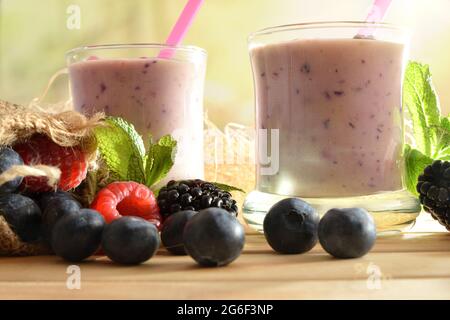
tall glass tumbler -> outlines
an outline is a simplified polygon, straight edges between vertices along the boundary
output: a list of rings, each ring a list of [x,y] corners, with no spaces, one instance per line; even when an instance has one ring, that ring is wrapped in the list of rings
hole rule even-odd
[[[87,114],[102,111],[108,115],[121,117],[133,124],[147,144],[150,136],[155,140],[170,133],[178,142],[178,150],[174,165],[167,179],[202,178],[204,174],[203,153],[203,93],[207,54],[203,49],[189,46],[172,47],[159,44],[127,44],[125,45],[108,45],[81,47],[69,51],[66,55],[69,72],[70,84],[74,107],[81,112]],[[173,55],[170,59],[158,58],[159,53],[164,50],[173,50]]]
[[[244,214],[249,223],[259,229],[264,215],[273,203],[284,197],[292,196],[303,198],[323,213],[331,207],[364,207],[373,214],[379,230],[399,230],[412,223],[420,210],[418,202],[404,189],[403,132],[402,91],[403,72],[406,63],[409,34],[402,28],[387,24],[370,24],[363,22],[325,22],[283,26],[265,29],[252,34],[249,39],[249,48],[255,86],[257,142],[258,156],[256,190],[248,196],[244,205]],[[359,34],[373,34],[373,36],[359,36]]]

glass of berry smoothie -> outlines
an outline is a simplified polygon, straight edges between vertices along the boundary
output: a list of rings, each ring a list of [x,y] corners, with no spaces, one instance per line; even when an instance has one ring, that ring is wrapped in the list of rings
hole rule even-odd
[[[249,194],[244,204],[244,215],[249,223],[259,230],[265,214],[272,204],[285,197],[293,196],[302,198],[317,208],[321,214],[334,207],[363,207],[373,214],[379,230],[400,230],[412,224],[420,210],[417,200],[407,192],[403,184],[403,138],[402,83],[404,67],[407,61],[407,52],[409,33],[401,27],[387,24],[358,22],[328,22],[291,25],[269,28],[256,32],[249,37],[249,48],[255,87],[257,143],[258,154],[256,190]]]
[[[202,178],[204,174],[203,157],[203,93],[207,54],[203,49],[189,46],[170,47],[159,44],[133,44],[131,45],[113,45],[91,46],[73,49],[66,54],[69,72],[71,93],[75,109],[86,114],[102,111],[108,115],[121,117],[132,123],[147,143],[150,136],[155,140],[169,133],[178,141],[178,148],[174,166],[165,180],[175,179]],[[157,58],[163,50],[170,50],[172,54],[171,58]]]

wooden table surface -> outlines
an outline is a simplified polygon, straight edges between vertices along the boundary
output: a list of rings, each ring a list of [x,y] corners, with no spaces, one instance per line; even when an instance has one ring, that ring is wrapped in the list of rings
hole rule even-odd
[[[113,264],[106,258],[96,258],[80,264],[80,289],[68,289],[67,284],[69,264],[54,256],[7,258],[0,258],[0,299],[214,299],[399,299],[450,299],[450,232],[414,232],[389,236],[379,237],[373,250],[367,255],[359,259],[341,260],[331,258],[318,245],[311,252],[301,255],[280,255],[273,252],[267,244],[263,236],[258,234],[248,234],[244,253],[230,266],[219,268],[200,268],[188,257],[169,256],[163,249],[153,258],[143,265],[126,267]]]

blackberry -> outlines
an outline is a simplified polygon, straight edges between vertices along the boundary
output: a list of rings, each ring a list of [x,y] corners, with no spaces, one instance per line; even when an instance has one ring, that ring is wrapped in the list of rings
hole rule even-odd
[[[431,216],[450,231],[450,162],[437,160],[425,168],[423,173],[418,178],[418,182],[416,187],[420,201],[425,211],[431,214]]]
[[[228,191],[223,190],[216,186],[212,183],[198,179],[195,180],[169,181],[166,186],[161,188],[157,199],[161,214],[165,218],[176,212],[183,210],[188,210],[197,211],[211,207],[215,207],[224,209],[234,216],[237,216],[238,211],[238,207],[236,202]]]

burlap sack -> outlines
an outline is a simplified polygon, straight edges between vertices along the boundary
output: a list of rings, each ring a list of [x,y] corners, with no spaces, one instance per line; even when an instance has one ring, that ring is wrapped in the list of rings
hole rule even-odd
[[[42,134],[48,136],[51,140],[64,147],[80,146],[87,155],[88,159],[93,163],[95,159],[96,149],[95,140],[92,135],[92,129],[101,123],[104,114],[97,114],[89,118],[75,111],[68,111],[57,113],[42,110],[33,106],[33,109],[26,107],[13,104],[0,100],[0,146],[10,146],[16,143],[25,141],[34,134]],[[34,244],[24,243],[20,240],[7,223],[4,218],[0,216],[0,256],[15,256],[34,255],[50,253],[50,249],[43,244],[38,243]]]

